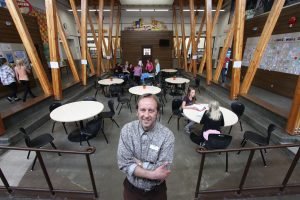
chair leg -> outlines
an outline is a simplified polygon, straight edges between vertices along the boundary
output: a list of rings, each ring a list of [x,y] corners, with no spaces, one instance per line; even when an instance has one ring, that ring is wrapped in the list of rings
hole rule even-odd
[[[112,118],[111,119],[118,127],[119,128],[120,128],[116,121]]]
[[[31,151],[28,151],[27,159],[29,159],[29,158]]]
[[[37,155],[36,155],[33,162],[31,169],[32,172],[34,169],[35,164],[37,159]]]
[[[266,166],[266,162],[262,151],[260,148],[260,152],[263,162],[264,166]]]
[[[86,139],[86,141],[89,147],[90,146],[91,146],[88,139]]]
[[[53,122],[52,131],[51,132],[53,133],[56,121],[55,123],[55,121]]]
[[[246,145],[247,141],[245,138],[244,138],[242,142],[241,143],[241,147],[244,147]],[[240,154],[241,151],[238,151],[237,154]]]
[[[108,140],[102,128],[101,127],[101,131],[105,139],[107,144],[108,144]]]
[[[52,142],[50,142],[51,146],[55,149],[57,149],[54,143]],[[60,155],[62,154],[58,153],[59,156],[62,156]]]
[[[228,172],[228,152],[226,152],[226,167],[225,171]]]
[[[243,130],[241,121],[239,121],[241,130],[242,133]]]
[[[62,122],[64,129],[67,135],[68,135],[67,128],[66,130],[65,122]]]
[[[228,134],[230,135],[232,128],[232,126],[231,126],[229,131]]]
[[[177,128],[179,131],[179,123],[180,117],[178,117],[177,120]]]
[[[99,88],[98,90],[97,88],[94,96],[96,98]]]
[[[131,112],[132,114],[132,111],[130,103],[128,101],[127,105]]]
[[[120,102],[119,102],[116,108],[116,111],[118,109]]]
[[[168,124],[173,116],[173,114],[172,114],[169,119],[168,122]]]
[[[118,114],[119,115],[122,108],[123,107],[123,103],[122,103],[120,108]]]

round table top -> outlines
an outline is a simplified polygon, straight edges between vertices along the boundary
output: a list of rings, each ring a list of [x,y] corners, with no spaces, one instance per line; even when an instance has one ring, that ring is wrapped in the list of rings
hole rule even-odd
[[[172,78],[166,78],[165,81],[172,84],[178,84],[189,83],[190,81],[190,80],[185,78],[179,77],[173,78],[175,77],[170,77]]]
[[[129,92],[132,94],[136,95],[151,94],[157,94],[161,92],[161,89],[158,87],[154,86],[150,86],[146,85],[144,89],[144,86],[136,86],[129,88]]]
[[[169,73],[173,73],[178,71],[175,69],[161,69],[161,71]]]
[[[53,110],[50,114],[51,119],[55,121],[62,122],[74,122],[84,120],[93,117],[98,114],[104,109],[104,105],[102,103],[95,101],[76,101],[78,102],[74,102],[66,104],[65,104]]]
[[[204,108],[204,107],[206,108],[205,110],[201,111],[199,111],[191,109],[183,109],[183,114],[189,119],[199,124],[206,109],[207,111],[208,108],[208,104],[194,104],[193,107],[197,107],[200,110]],[[224,121],[224,126],[229,126],[233,125],[238,122],[238,118],[236,114],[230,110],[226,108],[222,107],[220,107],[220,109],[223,115]]]
[[[98,81],[99,84],[104,85],[121,84],[125,81],[123,79],[117,78],[111,78],[113,79],[107,78],[109,79],[103,79]]]

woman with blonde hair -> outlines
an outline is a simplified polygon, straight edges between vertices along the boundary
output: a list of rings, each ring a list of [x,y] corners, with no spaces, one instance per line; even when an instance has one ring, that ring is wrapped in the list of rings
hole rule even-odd
[[[24,85],[25,89],[23,97],[23,102],[27,101],[26,100],[26,99],[28,92],[32,98],[36,97],[32,92],[30,88],[30,83],[28,75],[29,74],[31,73],[30,69],[29,69],[26,67],[23,59],[18,59],[16,62],[15,72],[17,81],[23,85]]]

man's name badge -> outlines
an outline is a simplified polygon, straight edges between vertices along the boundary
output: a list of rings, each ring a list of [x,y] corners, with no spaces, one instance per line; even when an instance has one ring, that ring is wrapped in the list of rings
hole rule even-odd
[[[159,150],[159,147],[156,146],[151,144],[150,147],[150,149],[157,151]]]

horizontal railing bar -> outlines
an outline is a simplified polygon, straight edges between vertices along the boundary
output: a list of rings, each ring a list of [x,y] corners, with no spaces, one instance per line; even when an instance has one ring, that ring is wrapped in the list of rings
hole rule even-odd
[[[86,151],[75,151],[69,150],[53,149],[37,148],[19,147],[1,146],[0,145],[0,149],[11,150],[24,151],[35,151],[44,152],[57,153],[74,154],[83,154],[83,155],[87,154],[91,154],[95,153],[96,149],[95,147],[89,147],[84,150]]]
[[[202,154],[217,153],[228,152],[245,151],[253,150],[268,149],[276,149],[280,148],[295,147],[300,147],[300,144],[283,144],[279,145],[275,145],[261,146],[252,147],[238,148],[228,149],[212,150],[200,150],[199,153]]]
[[[48,192],[49,194],[49,189],[43,188],[37,188],[25,187],[11,186],[9,187],[15,191],[33,191],[31,192],[35,191],[42,192]],[[94,192],[92,191],[88,191],[72,190],[55,189],[52,191],[56,192],[65,193],[73,193],[88,194],[92,194],[90,195],[94,196]],[[0,190],[5,190],[7,189],[3,186],[0,186]]]

